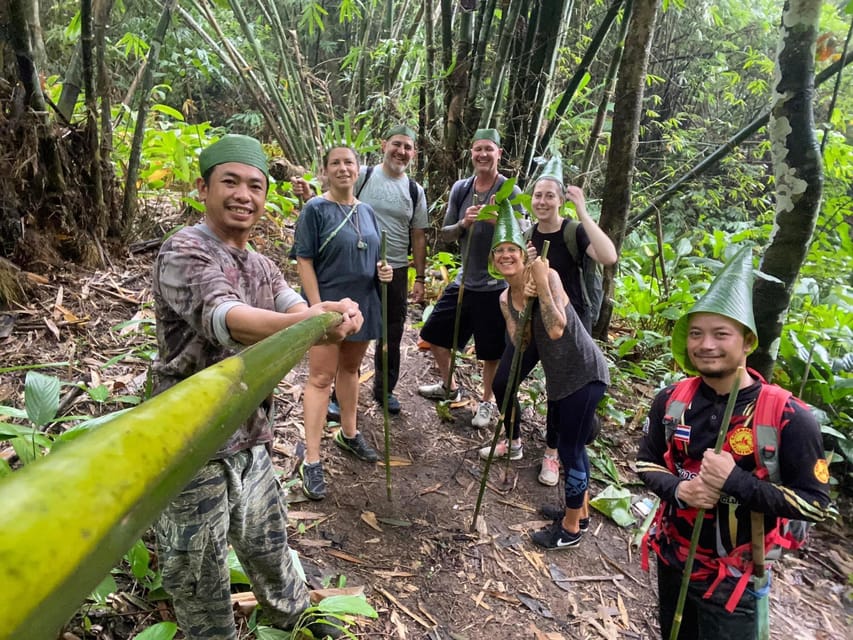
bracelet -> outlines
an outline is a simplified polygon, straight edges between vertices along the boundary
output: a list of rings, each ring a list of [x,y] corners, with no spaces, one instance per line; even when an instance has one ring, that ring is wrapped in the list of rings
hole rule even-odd
[[[414,282],[419,282],[424,283],[425,281],[425,276],[423,275],[416,275],[414,279],[416,281]]]

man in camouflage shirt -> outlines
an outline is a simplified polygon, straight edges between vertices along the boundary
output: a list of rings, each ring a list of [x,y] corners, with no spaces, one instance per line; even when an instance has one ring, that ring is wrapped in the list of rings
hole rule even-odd
[[[327,310],[342,313],[343,321],[326,335],[328,340],[340,340],[360,329],[362,317],[357,304],[348,299],[308,307],[290,287],[272,261],[247,248],[250,232],[264,212],[268,183],[268,163],[258,140],[244,136],[227,136],[201,152],[198,193],[205,206],[204,222],[181,230],[163,244],[152,272],[159,355],[155,369],[157,393],[279,330]],[[286,536],[286,506],[267,450],[273,438],[271,419],[272,403],[269,399],[228,440],[164,511],[155,526],[164,588],[172,595],[177,619],[187,639],[237,640],[230,596],[230,573],[227,565],[228,543],[233,547],[251,581],[266,618],[279,627],[290,628],[309,605],[308,592],[293,563]],[[329,625],[314,625],[314,637],[339,636],[339,629]]]

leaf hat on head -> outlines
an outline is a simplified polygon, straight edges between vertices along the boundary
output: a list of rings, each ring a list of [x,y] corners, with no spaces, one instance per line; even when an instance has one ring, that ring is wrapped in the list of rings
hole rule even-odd
[[[511,243],[516,245],[524,252],[526,249],[526,243],[524,239],[524,235],[510,203],[509,198],[506,198],[497,203],[498,211],[498,216],[495,225],[491,246],[492,251],[499,245],[503,243]],[[488,270],[491,276],[498,279],[503,279],[503,277],[497,270],[494,265],[492,260],[489,260]]]
[[[563,177],[563,168],[561,156],[557,153],[554,153],[544,164],[541,172],[534,183],[538,183],[541,179],[548,179],[553,180],[559,184],[561,188],[565,189],[565,185]]]
[[[752,293],[754,276],[753,271],[751,247],[745,245],[728,262],[712,282],[704,295],[694,304],[692,308],[677,321],[672,334],[672,351],[674,359],[685,372],[694,375],[698,373],[689,359],[686,346],[690,315],[701,312],[717,314],[731,319],[745,326],[753,335],[758,336],[754,319]],[[758,346],[756,338],[750,352]]]

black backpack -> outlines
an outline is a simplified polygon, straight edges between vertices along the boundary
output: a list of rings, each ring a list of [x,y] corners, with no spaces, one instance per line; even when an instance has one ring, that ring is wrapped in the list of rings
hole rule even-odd
[[[563,227],[563,236],[564,242],[571,256],[578,266],[581,275],[580,279],[581,289],[585,307],[590,310],[591,324],[595,324],[599,317],[603,300],[603,277],[601,265],[593,260],[586,254],[580,255],[577,239],[577,228],[581,223],[577,220],[569,220]],[[530,241],[534,230],[538,225],[534,225],[524,232],[525,241]]]

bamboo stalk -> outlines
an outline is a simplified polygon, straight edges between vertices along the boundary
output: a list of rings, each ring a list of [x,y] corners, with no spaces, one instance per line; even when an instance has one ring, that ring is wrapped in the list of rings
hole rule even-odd
[[[456,366],[456,353],[458,341],[461,318],[461,312],[465,286],[465,280],[467,273],[467,266],[471,243],[470,235],[463,251],[461,269],[462,267],[462,276],[457,297],[457,303],[455,313],[453,334],[450,352],[450,360],[447,379],[445,382],[445,390],[446,398],[450,397],[451,389],[451,385]],[[472,206],[478,205],[478,195],[473,189],[472,184]]]
[[[329,328],[340,322],[340,314],[326,313],[294,325],[202,371],[96,429],[89,431],[43,458],[4,479],[0,489],[0,591],[20,597],[0,599],[1,636],[7,640],[53,638],[83,600],[174,497],[269,394],[271,390]],[[34,540],[44,549],[62,549],[61,553],[33,554]]]
[[[388,283],[382,281],[381,289],[382,333],[381,339],[382,383],[382,397],[384,428],[384,454],[387,500],[392,501],[392,489],[390,455],[390,428],[389,403],[388,338]],[[387,265],[387,240],[386,231],[382,229],[381,234],[380,252],[382,265]]]
[[[526,330],[526,326],[530,319],[535,298],[529,298],[519,319],[516,331],[515,348],[509,374],[509,381],[517,378],[522,351],[522,341]],[[481,506],[490,468],[496,447],[503,425],[503,421],[499,419],[495,431],[488,456],[482,474],[478,496],[470,529],[472,533],[476,530],[476,524]],[[505,416],[510,394],[506,393],[503,400],[500,415]],[[543,260],[547,259],[550,243],[549,241],[545,241],[541,255]]]
[[[690,543],[689,552],[685,564],[676,608],[670,633],[669,640],[677,640],[683,616],[684,607],[699,538],[706,509],[700,508],[697,512]],[[744,373],[744,367],[738,367],[736,372],[714,448],[715,453],[720,453],[730,423],[738,393],[741,379]]]

